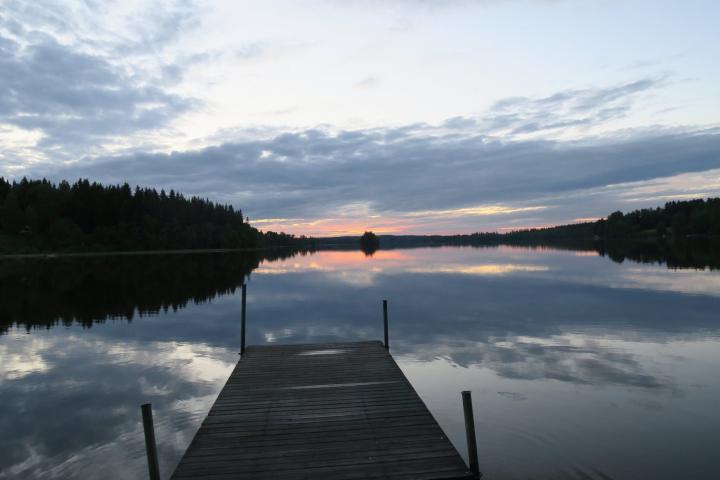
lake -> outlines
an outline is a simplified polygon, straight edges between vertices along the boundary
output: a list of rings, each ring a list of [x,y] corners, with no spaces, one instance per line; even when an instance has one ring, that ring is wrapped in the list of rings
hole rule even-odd
[[[359,251],[324,251],[299,255],[277,253],[268,259],[249,254],[142,255],[0,260],[0,478],[84,478],[125,479],[148,478],[139,405],[152,402],[163,478],[170,475],[239,358],[240,284],[248,281],[248,344],[382,339],[382,299],[389,300],[391,353],[461,454],[466,452],[460,390],[473,390],[480,467],[487,479],[720,479],[717,440],[720,433],[720,272],[696,255],[687,267],[652,256],[599,255],[596,250],[504,247],[485,248],[452,247],[379,250],[370,257]]]

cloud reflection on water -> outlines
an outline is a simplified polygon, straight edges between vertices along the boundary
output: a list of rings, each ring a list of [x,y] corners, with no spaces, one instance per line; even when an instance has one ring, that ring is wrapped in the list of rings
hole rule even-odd
[[[688,456],[698,465],[707,466],[706,425],[718,425],[718,415],[710,407],[720,391],[713,366],[720,362],[718,350],[720,295],[711,288],[720,276],[719,272],[673,271],[657,265],[617,264],[602,257],[563,252],[509,248],[490,249],[443,249],[379,251],[369,259],[360,252],[327,252],[264,263],[251,275],[248,292],[248,343],[293,343],[332,340],[378,339],[381,335],[380,298],[390,299],[391,350],[447,432],[463,452],[461,416],[455,396],[460,389],[472,388],[483,409],[477,414],[483,433],[484,468],[496,478],[524,477],[529,464],[538,478],[553,478],[576,467],[583,472],[601,471],[616,478],[635,478],[644,465],[613,449],[613,441],[647,456],[666,451],[653,441],[672,426],[680,440],[698,453]],[[92,329],[58,326],[28,332],[14,327],[0,337],[0,401],[6,407],[0,421],[0,433],[0,477],[135,478],[146,474],[138,405],[152,401],[155,412],[163,473],[171,472],[237,359],[240,302],[232,281],[244,278],[242,269],[222,279],[222,292],[211,296],[212,285],[205,284],[196,302],[181,302],[178,311],[161,309],[151,316],[94,324]],[[42,314],[49,318],[67,311],[87,312],[77,291],[72,303],[46,304]],[[621,441],[610,439],[635,421],[638,426]],[[660,461],[667,477],[679,471]],[[628,467],[601,458],[620,458]],[[662,422],[648,416],[663,412]],[[154,304],[144,291],[143,302]]]
[[[96,330],[89,332],[74,328],[28,335],[15,332],[8,337],[13,341],[4,346],[4,370],[12,372],[23,371],[23,376],[4,377],[0,385],[0,400],[5,411],[14,414],[0,416],[0,438],[0,448],[4,452],[0,461],[0,478],[107,478],[136,479],[145,476],[143,436],[138,406],[146,401],[153,404],[162,472],[170,472],[191,439],[198,424],[202,420],[233,367],[237,356],[236,352],[201,343],[190,344],[171,341],[119,340]],[[45,367],[41,370],[29,371],[24,363],[28,356]],[[149,318],[137,325],[117,325],[120,329],[143,328],[142,323],[158,320]]]

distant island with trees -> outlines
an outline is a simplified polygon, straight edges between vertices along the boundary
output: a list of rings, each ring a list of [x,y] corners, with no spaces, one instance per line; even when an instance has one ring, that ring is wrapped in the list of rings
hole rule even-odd
[[[366,254],[370,255],[380,248],[379,238],[374,233],[370,231],[366,231],[360,238],[360,247]]]
[[[186,197],[177,192],[119,185],[103,185],[83,178],[72,184],[66,181],[55,184],[47,180],[23,180],[10,182],[0,177],[0,253],[87,252],[231,249],[255,249],[281,247],[299,250],[313,250],[319,248],[360,248],[369,254],[380,248],[453,245],[473,246],[512,245],[544,245],[585,244],[595,249],[597,244],[620,241],[649,241],[676,242],[695,237],[708,238],[720,237],[720,198],[668,202],[662,207],[636,210],[628,213],[616,212],[596,221],[550,227],[518,230],[505,233],[485,232],[457,235],[378,235],[368,231],[362,236],[313,238],[273,232],[263,232],[253,227],[240,209],[196,197]]]

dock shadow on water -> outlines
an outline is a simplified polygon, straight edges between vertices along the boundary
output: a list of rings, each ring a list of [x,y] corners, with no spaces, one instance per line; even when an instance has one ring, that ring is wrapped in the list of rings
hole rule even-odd
[[[236,363],[239,346],[239,287],[248,280],[248,345],[382,339],[381,298],[392,300],[392,355],[458,450],[466,452],[459,391],[473,390],[481,469],[489,479],[536,478],[713,478],[720,475],[714,453],[720,417],[714,406],[720,396],[716,367],[720,362],[720,278],[716,249],[699,246],[604,246],[600,249],[566,245],[561,249],[515,247],[382,249],[369,256],[359,251],[325,251],[307,255],[209,254],[0,260],[0,400],[4,408],[0,420],[0,478],[146,478],[146,467],[139,404],[153,403],[162,475],[166,478],[172,472]]]

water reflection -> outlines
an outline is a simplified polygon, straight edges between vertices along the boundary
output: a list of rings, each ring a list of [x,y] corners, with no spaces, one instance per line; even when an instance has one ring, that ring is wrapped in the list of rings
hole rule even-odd
[[[211,255],[25,260],[0,263],[0,358],[0,401],[5,408],[0,420],[0,478],[143,478],[146,470],[138,405],[153,402],[163,473],[170,474],[237,360],[239,317],[238,288],[250,273],[248,296],[248,343],[376,339],[382,337],[380,299],[389,298],[392,351],[411,381],[462,453],[465,445],[458,391],[469,388],[474,391],[482,467],[489,478],[711,478],[720,472],[711,455],[720,419],[713,407],[720,395],[715,366],[720,362],[720,273],[709,270],[675,270],[651,263],[615,262],[588,251],[503,247],[379,250],[369,257],[359,251],[330,251],[271,260],[239,255]]]
[[[709,269],[716,270],[720,268],[720,243],[717,238],[693,238],[682,241],[608,241],[595,244],[594,248],[602,255],[606,255],[614,261],[620,263],[626,260],[642,263],[652,263],[667,266],[674,269],[681,268]]]
[[[691,244],[625,243],[601,244],[591,251],[586,244],[524,247],[519,246],[442,248],[445,252],[454,251],[453,255],[441,254],[444,262],[426,261],[429,249],[379,250],[368,256],[357,250],[320,251],[317,255],[286,250],[217,254],[92,256],[48,258],[0,258],[0,335],[12,325],[48,328],[58,324],[69,325],[76,322],[86,327],[115,318],[131,320],[137,316],[156,314],[185,307],[189,302],[202,303],[221,295],[232,294],[252,272],[257,275],[280,275],[313,271],[324,272],[339,281],[360,286],[370,286],[378,274],[396,272],[432,274],[500,275],[527,272],[547,272],[546,278],[557,280],[561,274],[565,281],[606,286],[611,279],[616,287],[664,290],[713,295],[719,288],[718,277],[713,272],[720,264],[720,250],[713,242],[697,240]],[[567,250],[577,257],[608,257],[619,264],[630,258],[634,267],[618,270],[609,262],[586,263],[567,261]],[[649,264],[665,264],[671,268],[689,268],[672,275]],[[555,265],[556,259],[564,259],[562,265]],[[594,274],[589,276],[585,268],[591,268]]]
[[[252,252],[219,254],[151,255],[84,256],[49,258],[12,258],[0,259],[0,334],[13,324],[22,325],[26,328],[43,327],[49,328],[58,324],[69,325],[75,322],[87,327],[115,318],[131,320],[137,315],[152,315],[186,307],[188,302],[203,303],[219,295],[231,294],[262,261],[285,258],[295,253],[284,250],[272,250],[261,255]]]
[[[157,318],[142,318],[130,325],[122,323],[104,325],[99,329],[84,331],[77,326],[48,332],[36,332],[31,335],[11,333],[0,349],[5,374],[0,385],[0,400],[7,415],[0,415],[0,448],[3,452],[0,462],[0,478],[145,478],[146,468],[142,461],[144,449],[142,429],[138,421],[138,402],[152,401],[155,412],[161,462],[164,473],[172,470],[179,454],[186,447],[237,360],[237,352],[202,342],[189,343],[127,335],[127,328],[141,329]],[[199,307],[190,307],[186,312],[166,315],[170,329],[175,322],[204,320],[213,321]]]

